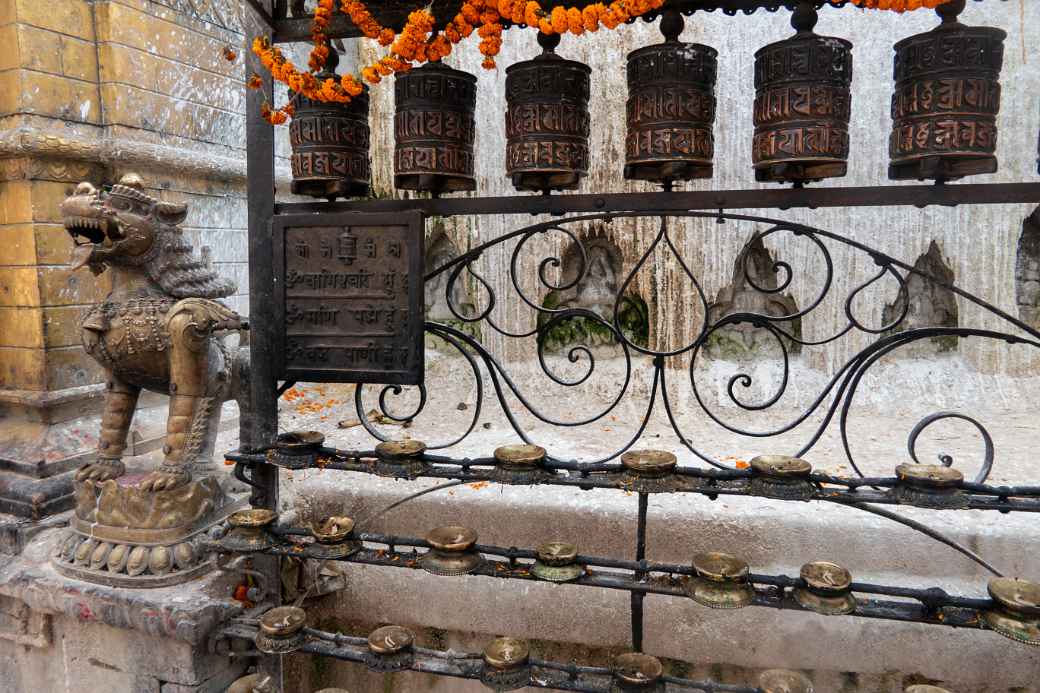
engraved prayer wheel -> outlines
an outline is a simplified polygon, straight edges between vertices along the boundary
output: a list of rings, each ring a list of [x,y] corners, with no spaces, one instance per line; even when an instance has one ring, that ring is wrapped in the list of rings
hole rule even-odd
[[[717,51],[709,46],[677,41],[685,23],[677,11],[668,9],[662,18],[660,28],[666,39],[664,43],[643,47],[628,54],[627,61],[628,96],[625,179],[644,180],[666,184],[675,181],[712,177],[714,147],[713,128],[716,110],[715,87],[717,71]]]
[[[588,108],[591,70],[588,65],[559,57],[554,51],[560,40],[559,35],[538,34],[538,40],[544,52],[534,59],[513,64],[506,71],[506,134],[507,138],[506,169],[516,189],[543,192],[575,189],[588,170],[589,162],[588,138],[590,118]]]
[[[818,18],[812,2],[802,2],[794,11],[791,22],[797,33],[792,37],[763,47],[755,53],[755,85],[753,162],[758,182],[802,183],[846,175],[849,143],[852,65],[852,44],[844,39],[816,35],[812,30]]]
[[[301,95],[296,96],[296,109],[288,127],[291,147],[292,193],[334,200],[338,197],[361,197],[368,196],[371,176],[369,148],[370,134],[368,115],[369,111],[369,97],[367,89],[347,103],[315,101]],[[331,47],[324,71],[316,76],[319,80],[334,78],[338,59],[337,51]]]
[[[896,83],[891,109],[893,125],[890,141],[889,179],[955,180],[965,176],[997,172],[998,165],[995,153],[997,136],[996,117],[1000,107],[1000,71],[1002,66],[1004,31],[994,28],[964,26],[956,19],[965,6],[964,0],[953,0],[936,8],[943,22],[931,31],[906,38],[896,44],[894,75]]]
[[[474,115],[476,100],[476,76],[451,68],[438,62],[429,62],[420,67],[398,75],[395,79],[395,122],[394,186],[399,189],[438,193],[475,190],[474,163]]]

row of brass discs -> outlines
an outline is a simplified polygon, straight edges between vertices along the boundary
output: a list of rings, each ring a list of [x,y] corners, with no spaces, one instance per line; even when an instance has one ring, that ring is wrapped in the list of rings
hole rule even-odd
[[[961,488],[964,476],[957,469],[941,465],[901,464],[895,468],[897,483],[892,493],[899,503],[930,508],[967,508],[969,497]],[[811,478],[812,466],[801,458],[779,455],[762,455],[751,459],[749,490],[758,496],[788,500],[808,500],[816,495],[817,489]],[[617,485],[625,490],[644,493],[672,492],[680,487],[676,477],[677,457],[669,451],[645,449],[627,451],[621,457],[623,470]],[[531,444],[516,444],[498,447],[493,453],[496,463],[491,480],[505,484],[532,484],[550,479],[553,472],[545,467],[546,453],[544,448]],[[422,458],[427,448],[422,441],[407,439],[378,443],[373,471],[381,477],[413,479],[429,470],[429,464]],[[319,463],[325,436],[316,431],[296,431],[280,434],[266,457],[271,463],[290,469],[303,469]],[[685,488],[705,483],[701,478],[688,477],[680,484]]]
[[[943,21],[934,30],[907,38],[895,44],[895,90],[891,103],[890,179],[949,180],[996,171],[996,117],[999,109],[1004,30],[965,26],[957,20],[966,0],[953,0],[936,8]],[[803,183],[846,175],[851,107],[852,44],[846,40],[814,34],[817,13],[813,2],[803,2],[793,13],[794,36],[761,48],[755,55],[755,81],[753,163],[758,181]],[[717,51],[709,46],[678,41],[684,19],[675,10],[664,12],[660,27],[666,41],[630,52],[627,64],[628,88],[625,178],[662,183],[712,177],[716,110]],[[590,66],[555,55],[560,36],[538,34],[543,54],[506,68],[506,170],[516,189],[543,192],[574,189],[589,170]],[[395,77],[395,188],[436,193],[475,190],[474,164],[476,77],[434,61]],[[329,198],[367,195],[370,179],[367,91],[347,104],[326,104],[301,98],[290,126],[294,193]],[[332,77],[334,51],[321,78]]]

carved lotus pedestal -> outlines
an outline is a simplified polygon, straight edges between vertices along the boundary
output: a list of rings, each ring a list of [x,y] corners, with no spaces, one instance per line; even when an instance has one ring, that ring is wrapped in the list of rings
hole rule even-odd
[[[127,474],[115,479],[98,482],[89,480],[75,483],[75,511],[67,534],[54,558],[57,570],[65,576],[99,584],[124,587],[163,587],[185,582],[209,571],[213,563],[206,558],[203,544],[208,538],[207,531],[237,507],[213,477],[204,477],[174,488],[160,491],[147,491],[136,486],[145,475]]]

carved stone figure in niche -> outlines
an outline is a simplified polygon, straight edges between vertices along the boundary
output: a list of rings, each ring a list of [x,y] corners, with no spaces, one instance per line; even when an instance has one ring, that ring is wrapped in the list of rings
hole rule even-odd
[[[799,309],[795,300],[789,293],[767,293],[776,289],[783,278],[775,267],[775,259],[757,235],[743,250],[735,261],[731,281],[719,291],[708,311],[709,321],[714,323],[722,317],[736,313],[752,313],[776,317],[795,314]],[[775,338],[768,330],[744,323],[725,326],[712,334],[707,345],[707,354],[715,358],[740,359],[751,357],[778,355],[780,348]],[[801,318],[776,323],[778,328],[796,337],[801,338]],[[788,340],[786,345],[789,353],[800,352],[800,345]]]
[[[582,269],[582,254],[578,246],[572,243],[563,253],[560,279],[554,283],[561,285],[575,284],[566,289],[548,292],[542,306],[554,310],[581,308],[597,314],[606,323],[613,324],[615,299],[620,285],[623,281],[621,252],[611,240],[600,234],[583,239],[586,265],[583,276],[578,276]],[[579,345],[592,347],[613,344],[615,340],[612,330],[596,321],[584,318],[562,320],[553,326],[545,337],[546,348],[551,351]],[[645,302],[636,294],[622,296],[619,308],[619,325],[623,334],[634,343],[645,347],[649,334],[649,311]],[[546,325],[554,316],[539,314],[539,326]]]
[[[1019,318],[1034,328],[1040,327],[1040,207],[1024,221],[1018,245],[1015,272],[1016,303],[1019,307]]]
[[[910,305],[905,318],[893,328],[893,333],[912,329],[934,327],[958,327],[958,310],[954,294],[944,287],[918,274],[906,273],[907,293]],[[954,282],[954,273],[944,260],[937,244],[932,241],[927,252],[919,257],[913,268],[950,285]],[[918,356],[934,353],[956,350],[958,341],[956,337],[934,337],[899,350],[898,354]],[[883,323],[888,324],[899,318],[906,305],[903,295],[899,294],[894,302],[885,307],[883,314]]]
[[[65,228],[75,241],[71,262],[72,269],[87,267],[95,274],[112,273],[112,292],[86,315],[82,325],[83,348],[105,369],[107,387],[96,461],[82,466],[75,477],[76,508],[71,531],[56,561],[60,570],[76,577],[113,584],[164,585],[188,579],[202,570],[195,536],[226,513],[228,501],[215,478],[197,472],[210,466],[222,403],[231,397],[244,373],[244,363],[223,341],[222,335],[246,328],[243,318],[215,299],[233,294],[234,283],[219,276],[209,264],[208,254],[198,257],[178,226],[187,215],[186,205],[161,201],[145,193],[141,178],[131,173],[106,192],[84,181],[60,206]],[[145,389],[170,395],[163,463],[157,469],[143,475],[128,475],[122,458],[139,394]]]
[[[448,284],[453,271],[449,270],[441,273],[424,284],[426,318],[433,321],[450,323],[459,321],[451,308],[458,314],[467,317],[475,315],[476,311],[466,289],[466,272],[461,273],[451,288],[450,293],[451,307],[449,307]],[[444,232],[439,232],[428,246],[424,261],[424,274],[440,267],[457,258],[460,254],[456,246]]]

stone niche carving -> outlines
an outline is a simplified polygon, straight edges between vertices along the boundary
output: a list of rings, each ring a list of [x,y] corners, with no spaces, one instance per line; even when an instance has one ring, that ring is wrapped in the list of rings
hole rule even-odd
[[[464,269],[449,290],[449,282],[453,271],[449,269],[424,283],[425,320],[448,325],[478,339],[480,338],[480,326],[478,322],[467,322],[456,316],[471,317],[478,313],[469,289],[468,274]],[[436,229],[428,240],[424,261],[424,275],[450,262],[461,254],[457,245],[443,229]],[[425,340],[427,347],[452,355],[457,355],[458,351],[449,346],[440,338],[427,334]]]
[[[1018,244],[1015,271],[1015,293],[1020,319],[1034,328],[1040,328],[1040,207],[1025,219]]]
[[[560,277],[555,283],[564,286],[575,284],[566,289],[550,291],[542,302],[543,307],[555,310],[582,308],[595,313],[609,324],[613,323],[615,297],[624,278],[622,271],[622,255],[620,249],[599,228],[582,240],[587,263],[583,277],[577,278],[582,269],[581,249],[572,242],[563,253]],[[552,327],[545,336],[546,351],[555,351],[578,345],[590,347],[613,345],[615,341],[613,331],[591,319],[575,318],[562,321]],[[638,294],[630,293],[621,297],[618,320],[622,333],[632,342],[641,346],[647,345],[649,336],[649,306]],[[551,315],[539,314],[539,328],[553,319]]]
[[[760,237],[755,236],[735,260],[730,282],[720,290],[708,310],[709,322],[715,322],[725,316],[735,313],[753,313],[775,317],[794,314],[799,310],[797,303],[789,293],[767,293],[777,288],[782,279],[775,266],[775,259]],[[777,357],[782,353],[776,339],[768,330],[745,323],[726,326],[714,332],[707,342],[706,354],[713,358],[736,360],[760,357]],[[778,328],[798,338],[802,333],[801,317],[788,321],[776,323]],[[785,339],[788,353],[798,353],[801,345]]]
[[[906,279],[909,308],[905,317],[892,331],[899,332],[911,329],[934,327],[958,327],[958,309],[954,294],[948,289],[925,277],[915,273],[908,273]],[[937,243],[933,239],[927,252],[920,256],[914,264],[914,269],[947,284],[954,284],[954,273],[944,259]],[[940,336],[918,342],[899,350],[898,354],[904,356],[924,356],[956,350],[958,339],[954,336]],[[897,319],[906,305],[903,295],[899,294],[894,301],[886,306],[883,312],[884,325]]]
[[[142,587],[164,586],[188,580],[210,569],[202,547],[205,531],[226,516],[234,506],[213,474],[212,456],[222,403],[240,393],[247,373],[246,350],[230,347],[222,337],[245,328],[245,321],[217,299],[233,294],[236,286],[213,270],[207,253],[197,254],[179,227],[187,215],[187,206],[157,199],[146,193],[140,177],[130,173],[106,191],[84,182],[60,205],[63,222],[74,242],[71,269],[89,268],[92,275],[111,274],[113,288],[103,301],[88,312],[81,326],[83,347],[106,371],[106,392],[96,459],[78,470],[74,488],[76,504],[68,533],[54,558],[57,569],[66,576],[111,585]],[[122,460],[127,444],[127,436],[142,389],[171,395],[162,463],[157,469],[141,474],[128,473]]]

